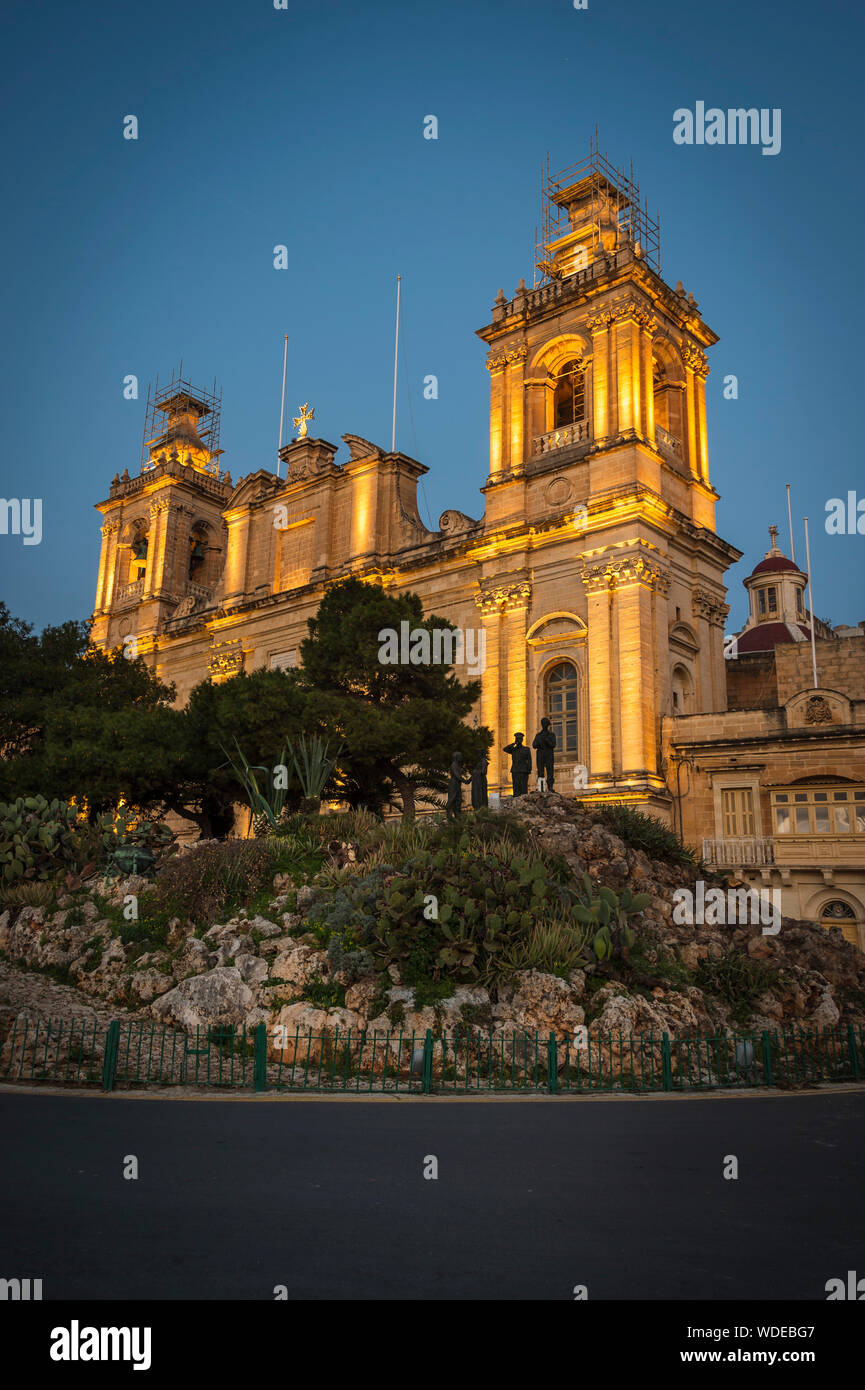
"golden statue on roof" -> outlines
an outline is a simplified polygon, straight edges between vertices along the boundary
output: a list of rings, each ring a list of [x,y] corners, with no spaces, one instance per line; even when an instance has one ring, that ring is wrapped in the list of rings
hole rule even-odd
[[[293,417],[293,424],[298,430],[296,438],[299,440],[306,437],[308,432],[308,422],[314,418],[314,409],[310,411],[308,402],[300,406],[300,413],[298,417]]]

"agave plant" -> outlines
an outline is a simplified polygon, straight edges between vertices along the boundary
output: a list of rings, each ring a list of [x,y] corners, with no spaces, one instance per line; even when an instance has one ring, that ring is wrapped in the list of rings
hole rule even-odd
[[[271,829],[275,831],[283,811],[290,779],[290,768],[284,780],[285,785],[275,785],[269,795],[265,795],[260,786],[255,774],[262,773],[267,776],[271,770],[262,766],[250,765],[235,738],[236,758],[222,744],[222,750],[231,766],[234,775],[244,788],[251,810],[254,823],[264,817],[264,823]],[[277,766],[289,768],[286,762],[286,747],[284,746]]]
[[[295,747],[291,740],[287,740],[288,749],[292,757],[293,764],[307,807],[315,810],[319,808],[322,792],[330,777],[343,746],[341,743],[335,753],[329,757],[329,741],[322,740],[318,733],[309,738],[304,734],[300,734]]]

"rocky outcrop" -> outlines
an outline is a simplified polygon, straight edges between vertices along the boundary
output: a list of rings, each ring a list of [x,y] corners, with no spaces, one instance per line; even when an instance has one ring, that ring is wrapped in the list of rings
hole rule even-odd
[[[776,935],[764,935],[760,926],[686,926],[673,921],[674,891],[695,885],[698,869],[657,860],[627,845],[575,799],[530,794],[510,807],[543,849],[561,857],[579,878],[587,871],[596,884],[648,894],[649,904],[635,923],[638,938],[632,959],[589,963],[566,978],[529,970],[514,974],[492,992],[479,983],[457,983],[448,997],[428,1002],[402,980],[395,964],[383,976],[341,974],[307,929],[305,915],[318,895],[311,885],[298,886],[295,912],[282,911],[295,893],[290,879],[277,875],[269,916],[240,913],[195,936],[175,917],[158,949],[143,950],[141,937],[105,917],[105,900],[119,906],[145,885],[140,877],[96,885],[100,897],[66,896],[56,912],[26,906],[0,914],[0,951],[8,965],[66,980],[81,995],[101,1002],[109,1016],[142,1012],[186,1029],[267,1022],[270,1059],[296,1062],[301,1039],[315,1061],[332,1060],[351,1030],[352,1040],[391,1037],[373,1057],[390,1057],[429,1032],[449,1037],[457,1053],[468,1031],[478,1030],[498,1040],[525,1033],[557,1038],[579,1052],[601,1037],[638,1034],[686,1038],[730,1030],[823,1027],[865,1022],[865,957],[835,932],[784,918]],[[733,962],[743,974],[727,988],[718,973]],[[317,1001],[344,997],[343,1007],[325,1007]],[[353,864],[352,846],[340,846],[346,865]]]

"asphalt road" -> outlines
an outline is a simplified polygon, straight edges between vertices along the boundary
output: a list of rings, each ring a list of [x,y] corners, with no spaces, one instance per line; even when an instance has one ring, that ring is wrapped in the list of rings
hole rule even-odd
[[[290,1299],[574,1299],[574,1285],[587,1285],[589,1299],[825,1299],[825,1281],[865,1267],[862,1162],[865,1134],[865,1091],[759,1098],[483,1101],[233,1101],[0,1093],[0,1277],[43,1278],[43,1299],[274,1299],[274,1286],[285,1285]],[[726,1155],[738,1158],[738,1180],[722,1177]],[[128,1155],[138,1158],[138,1179],[123,1179]],[[425,1158],[438,1158],[438,1178],[424,1179]]]

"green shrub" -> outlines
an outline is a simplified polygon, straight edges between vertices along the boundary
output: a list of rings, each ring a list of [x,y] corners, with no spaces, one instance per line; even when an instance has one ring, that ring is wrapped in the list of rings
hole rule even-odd
[[[616,805],[603,808],[599,817],[602,823],[633,849],[643,850],[649,857],[683,865],[697,865],[698,859],[694,850],[684,844],[674,832],[652,816],[646,815],[626,805]]]
[[[185,854],[168,862],[160,872],[155,886],[139,896],[139,914],[153,926],[165,926],[172,917],[178,917],[183,923],[208,926],[246,906],[250,912],[261,910],[273,896],[272,885],[275,874],[296,867],[298,861],[291,845],[272,837],[262,840],[233,840],[198,844]]]
[[[736,1022],[746,1022],[759,996],[777,984],[778,975],[776,970],[762,962],[754,960],[742,951],[729,951],[721,957],[707,957],[700,962],[695,973],[695,981],[698,987],[706,993],[718,996],[727,1003]]]
[[[55,898],[55,888],[51,883],[39,880],[20,880],[5,887],[0,887],[0,907],[19,907],[23,906],[40,907],[53,906]]]
[[[324,982],[320,976],[316,976],[305,985],[302,994],[302,998],[319,1008],[324,1009],[335,1007],[345,1007],[345,986],[332,982]]]

